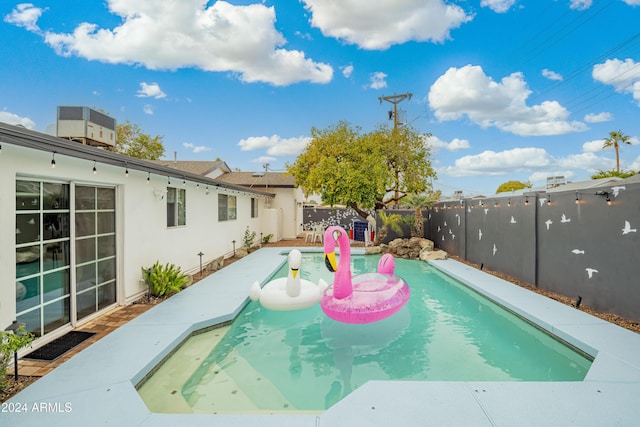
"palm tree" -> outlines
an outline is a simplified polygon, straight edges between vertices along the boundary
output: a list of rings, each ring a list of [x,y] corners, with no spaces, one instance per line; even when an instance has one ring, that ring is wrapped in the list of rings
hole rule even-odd
[[[422,213],[422,209],[427,206],[431,204],[431,200],[428,196],[419,194],[412,194],[406,198],[404,203],[415,209],[413,233],[414,234],[419,237],[424,237],[423,218]]]
[[[382,222],[382,226],[376,235],[376,244],[379,245],[387,236],[389,229],[393,230],[397,233],[402,233],[401,223],[402,221],[402,216],[396,213],[392,214],[388,214],[383,210],[379,210],[378,215]]]
[[[603,149],[613,146],[615,150],[616,156],[616,169],[617,173],[620,173],[619,145],[622,143],[627,145],[631,145],[630,137],[623,134],[621,130],[616,131],[609,132],[609,138],[605,138],[603,145]]]

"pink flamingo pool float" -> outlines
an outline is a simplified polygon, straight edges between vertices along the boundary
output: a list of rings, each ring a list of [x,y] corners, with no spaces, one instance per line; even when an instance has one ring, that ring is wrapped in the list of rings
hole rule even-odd
[[[354,324],[369,323],[384,319],[394,314],[408,301],[410,294],[409,288],[403,279],[394,275],[394,261],[391,255],[385,254],[381,259],[378,265],[378,272],[361,274],[352,277],[350,266],[350,248],[348,235],[342,227],[332,226],[325,231],[324,244],[325,262],[330,271],[335,272],[333,285],[327,288],[320,302],[322,309],[328,317],[341,322]],[[339,245],[340,253],[339,264],[336,264],[335,246]]]

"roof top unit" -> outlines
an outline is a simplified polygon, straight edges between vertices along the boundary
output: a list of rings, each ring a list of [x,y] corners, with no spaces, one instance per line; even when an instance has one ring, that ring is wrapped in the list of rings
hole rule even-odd
[[[107,146],[111,147],[115,146],[116,140],[116,120],[103,113],[97,111],[88,107],[76,106],[58,106],[57,111],[57,136],[63,138],[78,141],[88,145],[97,146]]]
[[[552,188],[558,187],[558,186],[566,184],[567,182],[564,176],[550,176],[552,177],[547,177],[547,182],[546,187],[547,189]]]

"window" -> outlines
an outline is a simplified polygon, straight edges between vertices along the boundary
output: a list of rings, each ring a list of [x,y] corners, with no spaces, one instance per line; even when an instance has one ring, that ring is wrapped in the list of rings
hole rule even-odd
[[[255,198],[251,198],[251,218],[257,218],[258,216],[258,200]]]
[[[178,189],[169,187],[167,190],[167,227],[186,226],[186,189]]]
[[[236,196],[231,196],[223,194],[218,194],[218,220],[220,221],[235,220],[237,216],[236,203]]]

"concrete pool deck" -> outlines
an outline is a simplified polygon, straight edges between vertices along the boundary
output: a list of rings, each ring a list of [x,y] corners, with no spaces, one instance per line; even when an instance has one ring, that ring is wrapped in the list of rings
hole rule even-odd
[[[0,416],[0,425],[33,426],[51,425],[80,426],[100,424],[130,426],[188,425],[193,426],[283,426],[400,425],[547,426],[551,425],[568,426],[637,425],[640,421],[640,335],[574,309],[453,260],[435,261],[432,265],[525,318],[541,326],[594,358],[594,362],[583,382],[460,382],[372,381],[359,388],[328,410],[318,415],[270,415],[158,414],[149,412],[134,386],[193,331],[231,320],[241,311],[248,299],[248,287],[256,280],[262,282],[286,259],[281,253],[291,248],[278,247],[261,249],[198,282],[182,292],[144,313],[87,348],[3,404]],[[361,249],[352,248],[352,253],[363,253]],[[300,248],[304,251],[320,251],[313,248]]]

